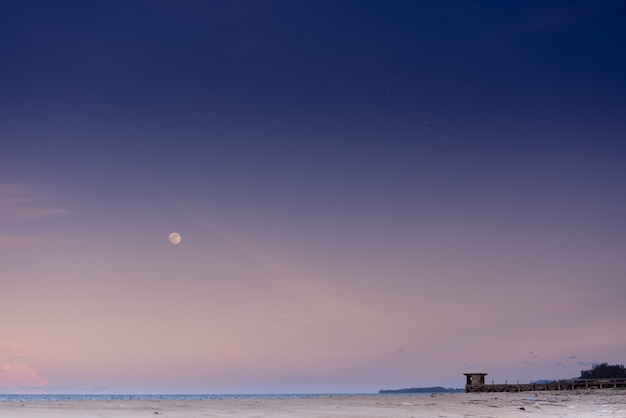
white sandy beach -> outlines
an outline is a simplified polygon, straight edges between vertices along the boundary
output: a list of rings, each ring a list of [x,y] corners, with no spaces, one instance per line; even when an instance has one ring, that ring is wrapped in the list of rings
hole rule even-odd
[[[498,417],[626,417],[626,391],[608,390],[595,390],[582,392],[539,392],[464,394],[445,394],[430,396],[336,396],[282,399],[235,399],[190,401],[140,400],[136,401],[6,402],[0,403],[0,417],[31,418],[91,417],[104,418],[140,417],[157,416],[182,418],[193,417],[382,417],[425,417]]]

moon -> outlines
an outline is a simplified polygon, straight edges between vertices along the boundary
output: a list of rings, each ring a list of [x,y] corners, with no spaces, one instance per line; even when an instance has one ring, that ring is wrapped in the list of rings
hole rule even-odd
[[[181,242],[182,238],[180,234],[176,232],[171,232],[173,233],[170,233],[168,238],[170,243],[173,245],[177,245]]]

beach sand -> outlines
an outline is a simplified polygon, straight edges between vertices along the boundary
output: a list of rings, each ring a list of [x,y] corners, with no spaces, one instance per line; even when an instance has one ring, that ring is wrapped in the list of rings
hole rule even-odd
[[[432,417],[491,417],[495,418],[522,417],[626,417],[626,391],[612,390],[500,393],[444,394],[429,396],[335,396],[281,399],[235,399],[184,401],[156,400],[110,401],[81,401],[59,402],[46,401],[32,402],[0,402],[0,417],[31,418],[49,418],[74,417],[91,418],[154,417],[158,416],[183,418],[194,417],[346,417],[413,418]]]

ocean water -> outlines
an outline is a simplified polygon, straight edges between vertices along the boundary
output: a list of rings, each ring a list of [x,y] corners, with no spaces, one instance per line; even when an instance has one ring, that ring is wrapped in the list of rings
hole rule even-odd
[[[267,399],[280,398],[278,399],[295,398],[327,397],[336,396],[388,396],[388,394],[368,393],[328,393],[326,394],[222,394],[218,395],[214,394],[0,394],[0,402],[13,402],[52,401],[56,402],[63,401],[118,401],[141,400],[172,400],[183,401],[206,400],[235,399]],[[423,396],[430,395],[430,393],[416,393],[412,394],[393,394],[393,396]]]

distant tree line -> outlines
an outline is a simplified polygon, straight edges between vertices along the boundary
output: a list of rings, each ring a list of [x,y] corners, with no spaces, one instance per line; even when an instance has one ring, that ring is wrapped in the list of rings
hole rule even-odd
[[[594,365],[591,370],[582,370],[581,372],[580,379],[599,379],[626,378],[626,368],[622,365],[610,365],[606,363],[598,364]]]

